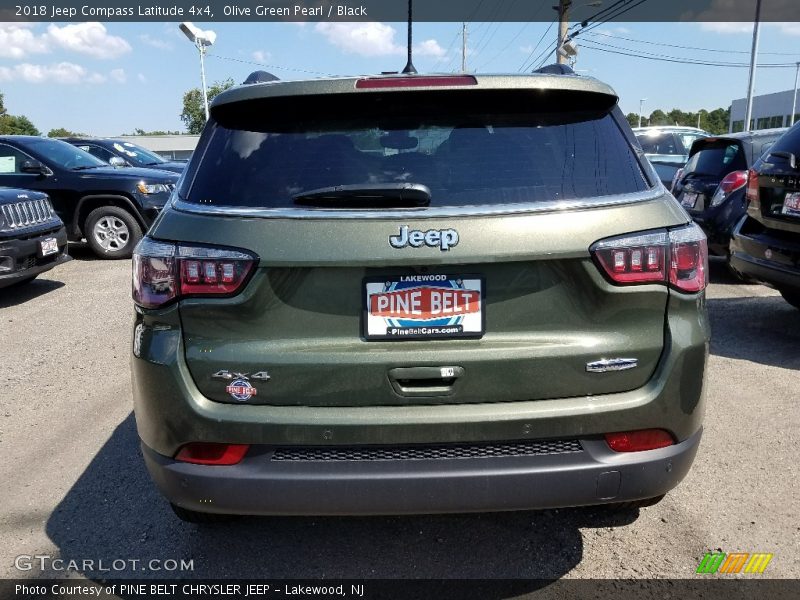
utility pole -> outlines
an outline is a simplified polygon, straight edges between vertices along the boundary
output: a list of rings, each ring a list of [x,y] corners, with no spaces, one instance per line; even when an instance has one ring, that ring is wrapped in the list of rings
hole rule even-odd
[[[791,114],[790,118],[790,122],[789,126],[793,126],[795,122],[795,116],[797,109],[798,82],[800,78],[800,62],[798,62],[797,66],[794,90],[794,95]]]
[[[761,0],[756,0],[756,10],[753,34],[748,90],[746,111],[744,127],[743,131],[751,131],[750,123],[752,119],[753,97],[757,64],[757,58],[760,30],[760,18]],[[751,127],[754,131],[755,126]]]
[[[568,64],[568,57],[558,51],[563,46],[568,34],[569,19],[568,15],[572,0],[559,0],[558,12],[559,26],[556,51],[556,59],[558,64]]]
[[[466,71],[466,61],[467,39],[467,26],[466,22],[462,22],[462,52],[461,71],[465,73]]]
[[[640,99],[640,105],[638,123],[638,127],[640,128],[642,127],[643,109],[644,102],[648,99],[646,98],[644,99]]]

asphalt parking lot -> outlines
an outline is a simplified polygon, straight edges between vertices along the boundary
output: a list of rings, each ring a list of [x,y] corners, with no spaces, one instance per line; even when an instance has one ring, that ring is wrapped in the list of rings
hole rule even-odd
[[[713,264],[708,302],[714,332],[707,379],[708,405],[705,434],[696,462],[686,480],[658,506],[611,515],[600,509],[466,515],[362,518],[252,518],[201,529],[178,521],[150,482],[140,458],[132,410],[128,357],[132,314],[129,261],[110,262],[93,259],[86,248],[73,247],[74,260],[24,288],[0,292],[0,577],[36,577],[39,567],[21,573],[13,566],[18,555],[43,555],[85,561],[193,559],[194,569],[182,577],[349,578],[572,578],[692,578],[705,551],[775,553],[767,571],[770,577],[800,578],[798,504],[797,432],[800,428],[800,313],[767,287],[736,284],[720,264]],[[139,568],[128,567],[105,576],[175,577],[175,572],[139,572]]]

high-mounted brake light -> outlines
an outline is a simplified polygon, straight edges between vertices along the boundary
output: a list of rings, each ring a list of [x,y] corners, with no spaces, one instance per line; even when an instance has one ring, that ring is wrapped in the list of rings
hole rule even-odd
[[[681,292],[693,293],[703,290],[706,286],[708,254],[706,236],[695,223],[678,229],[630,235],[602,240],[594,244],[590,249],[592,254],[603,271],[614,283],[622,285],[632,285],[654,283],[666,284]]]
[[[470,86],[477,85],[477,81],[475,77],[466,75],[457,75],[455,76],[407,76],[366,78],[357,80],[355,86],[358,89],[376,89],[399,88],[430,87],[447,87]]]
[[[193,464],[223,466],[228,466],[238,464],[244,457],[249,449],[249,445],[241,444],[207,443],[196,442],[183,445],[175,457],[176,460]]]
[[[605,438],[608,445],[614,452],[634,452],[658,449],[674,445],[675,441],[670,433],[661,429],[650,429],[627,432],[621,432],[606,434]]]
[[[710,205],[712,207],[716,207],[726,200],[732,193],[747,185],[748,181],[748,171],[733,171],[726,176],[721,182],[712,198]]]
[[[759,179],[757,171],[750,169],[748,174],[748,178],[746,192],[746,198],[749,204],[749,206],[755,209],[760,209],[759,184]]]
[[[136,304],[145,308],[155,308],[184,296],[230,296],[240,291],[257,262],[256,256],[239,250],[159,242],[146,237],[137,245],[133,255],[133,298]]]

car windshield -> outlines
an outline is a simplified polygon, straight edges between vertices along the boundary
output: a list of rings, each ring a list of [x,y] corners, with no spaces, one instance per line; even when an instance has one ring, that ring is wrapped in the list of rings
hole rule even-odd
[[[111,143],[115,151],[125,157],[131,163],[135,166],[142,167],[160,164],[167,162],[164,158],[153,152],[142,147],[129,142],[115,141]]]
[[[701,150],[697,152],[691,157],[683,171],[684,178],[691,174],[709,176],[720,179],[724,178],[730,172],[747,169],[747,162],[740,142],[721,140],[703,146]]]
[[[27,142],[30,147],[43,156],[46,160],[66,169],[75,170],[109,166],[107,164],[88,153],[68,143],[63,141],[44,138],[39,138]]]
[[[679,139],[670,132],[657,132],[655,133],[637,133],[636,136],[643,150],[646,154],[659,155],[684,155],[686,152],[681,144]]]
[[[180,191],[183,197],[196,203],[274,208],[293,206],[293,197],[303,192],[336,186],[347,186],[408,183],[426,186],[431,192],[430,207],[505,204],[568,200],[638,192],[650,187],[632,148],[612,114],[538,114],[534,112],[497,112],[497,102],[493,112],[459,110],[452,106],[425,106],[418,114],[401,117],[342,114],[285,131],[274,123],[262,128],[256,120],[247,128],[213,126],[213,132],[205,136],[206,150],[195,154],[205,157]]]

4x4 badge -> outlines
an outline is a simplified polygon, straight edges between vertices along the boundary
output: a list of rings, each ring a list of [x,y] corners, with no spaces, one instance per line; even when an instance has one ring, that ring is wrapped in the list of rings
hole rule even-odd
[[[269,381],[271,378],[267,371],[261,371],[251,374],[240,372],[231,372],[227,370],[220,370],[211,376],[212,379],[218,379],[230,381],[236,379],[249,379],[254,380]]]

